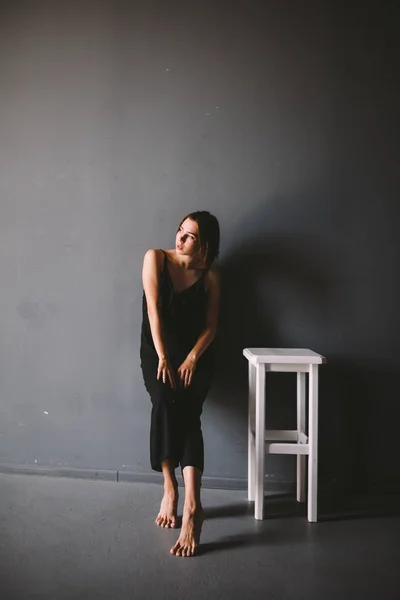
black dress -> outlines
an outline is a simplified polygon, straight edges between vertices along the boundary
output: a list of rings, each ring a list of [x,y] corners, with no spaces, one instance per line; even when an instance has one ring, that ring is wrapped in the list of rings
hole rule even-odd
[[[172,281],[167,267],[168,259],[164,251],[164,260],[159,289],[160,311],[165,342],[171,366],[175,374],[176,390],[171,389],[170,384],[157,380],[158,358],[153,342],[148,315],[146,297],[143,293],[143,315],[140,356],[144,382],[152,403],[150,434],[150,461],[153,470],[161,471],[161,462],[166,459],[170,460],[174,468],[180,465],[182,469],[187,466],[193,466],[204,472],[204,449],[200,418],[204,401],[210,387],[213,371],[212,344],[208,347],[198,361],[190,386],[184,389],[179,381],[177,370],[194,346],[206,324],[207,302],[207,293],[204,282],[204,275],[195,283],[179,293],[174,292]]]

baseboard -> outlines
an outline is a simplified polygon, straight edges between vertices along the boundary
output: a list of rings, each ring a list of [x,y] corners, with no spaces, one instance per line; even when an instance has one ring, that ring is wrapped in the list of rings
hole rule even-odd
[[[56,467],[46,466],[47,467],[24,465],[18,465],[0,464],[0,473],[10,474],[36,475],[40,476],[57,477],[72,478],[96,480],[117,481],[117,471],[97,469],[71,468]]]
[[[203,476],[202,481],[202,487],[206,489],[247,490],[247,480],[239,478],[229,478],[217,477]],[[153,483],[162,484],[163,480],[162,474],[157,472],[151,473],[139,473],[124,471],[118,471],[118,482],[139,483]],[[176,476],[179,486],[183,487],[184,484],[182,475],[178,472]]]
[[[96,469],[53,467],[48,466],[44,467],[37,466],[19,465],[0,464],[0,473],[9,474],[32,475],[51,477],[59,477],[109,481],[131,483],[147,483],[162,484],[163,481],[161,473],[152,472],[148,473],[138,473],[127,471]],[[245,478],[203,476],[202,485],[203,489],[243,490],[247,490],[247,479]],[[283,493],[294,493],[295,489],[295,482],[291,481],[280,480],[272,482],[269,478],[265,485],[266,492]],[[177,473],[178,484],[183,487],[183,480],[181,475]]]
[[[219,477],[203,476],[202,481],[202,488],[207,489],[234,490],[247,490],[247,478]],[[118,471],[118,481],[132,483],[153,483],[162,484],[163,480],[161,474],[155,473],[138,473],[123,471]],[[296,484],[291,481],[280,481],[272,482],[268,479],[265,486],[265,492],[294,493]],[[183,487],[184,483],[181,475],[177,473],[178,486]]]

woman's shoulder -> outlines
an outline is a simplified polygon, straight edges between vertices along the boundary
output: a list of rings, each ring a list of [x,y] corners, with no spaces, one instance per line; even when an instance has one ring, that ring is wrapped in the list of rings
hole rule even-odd
[[[216,267],[212,266],[213,267],[208,268],[205,274],[205,278],[208,289],[211,286],[219,286],[220,282],[220,278],[219,271]]]
[[[153,248],[152,249],[148,249],[145,253],[144,257],[159,258],[168,258],[171,260],[173,260],[176,253],[174,249],[165,249],[167,250]]]
[[[148,249],[145,253],[143,261],[143,265],[145,269],[151,270],[155,269],[159,272],[164,264],[165,259],[166,255],[164,251],[160,249],[156,249],[152,248],[153,249]]]
[[[213,266],[212,266],[208,268],[206,272],[208,277],[214,278],[214,279],[219,277],[219,271],[217,267]]]
[[[160,249],[151,248],[146,251],[144,255],[144,260],[151,261],[159,261],[160,259],[164,259],[164,258],[166,254],[164,250]]]

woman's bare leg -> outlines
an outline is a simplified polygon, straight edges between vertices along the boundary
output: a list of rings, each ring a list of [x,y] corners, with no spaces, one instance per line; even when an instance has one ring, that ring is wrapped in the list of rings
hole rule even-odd
[[[193,556],[199,544],[204,515],[200,499],[201,479],[202,474],[200,470],[195,467],[188,466],[183,469],[183,474],[185,486],[185,502],[184,506],[181,533],[177,542],[171,549],[171,553],[180,556]]]
[[[161,463],[164,480],[164,495],[161,504],[160,510],[155,522],[159,526],[167,528],[173,528],[176,526],[176,522],[178,499],[178,484],[175,475],[175,471],[169,460],[166,460]]]

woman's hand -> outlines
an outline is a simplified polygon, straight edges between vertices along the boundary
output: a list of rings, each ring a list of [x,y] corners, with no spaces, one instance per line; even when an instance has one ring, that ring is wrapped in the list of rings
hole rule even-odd
[[[189,355],[181,365],[178,370],[178,375],[183,387],[187,388],[191,384],[194,372],[196,368],[197,361],[194,357]]]
[[[159,359],[157,374],[157,379],[162,381],[165,385],[168,381],[172,389],[175,389],[175,379],[173,371],[170,365],[167,357],[162,356]]]

